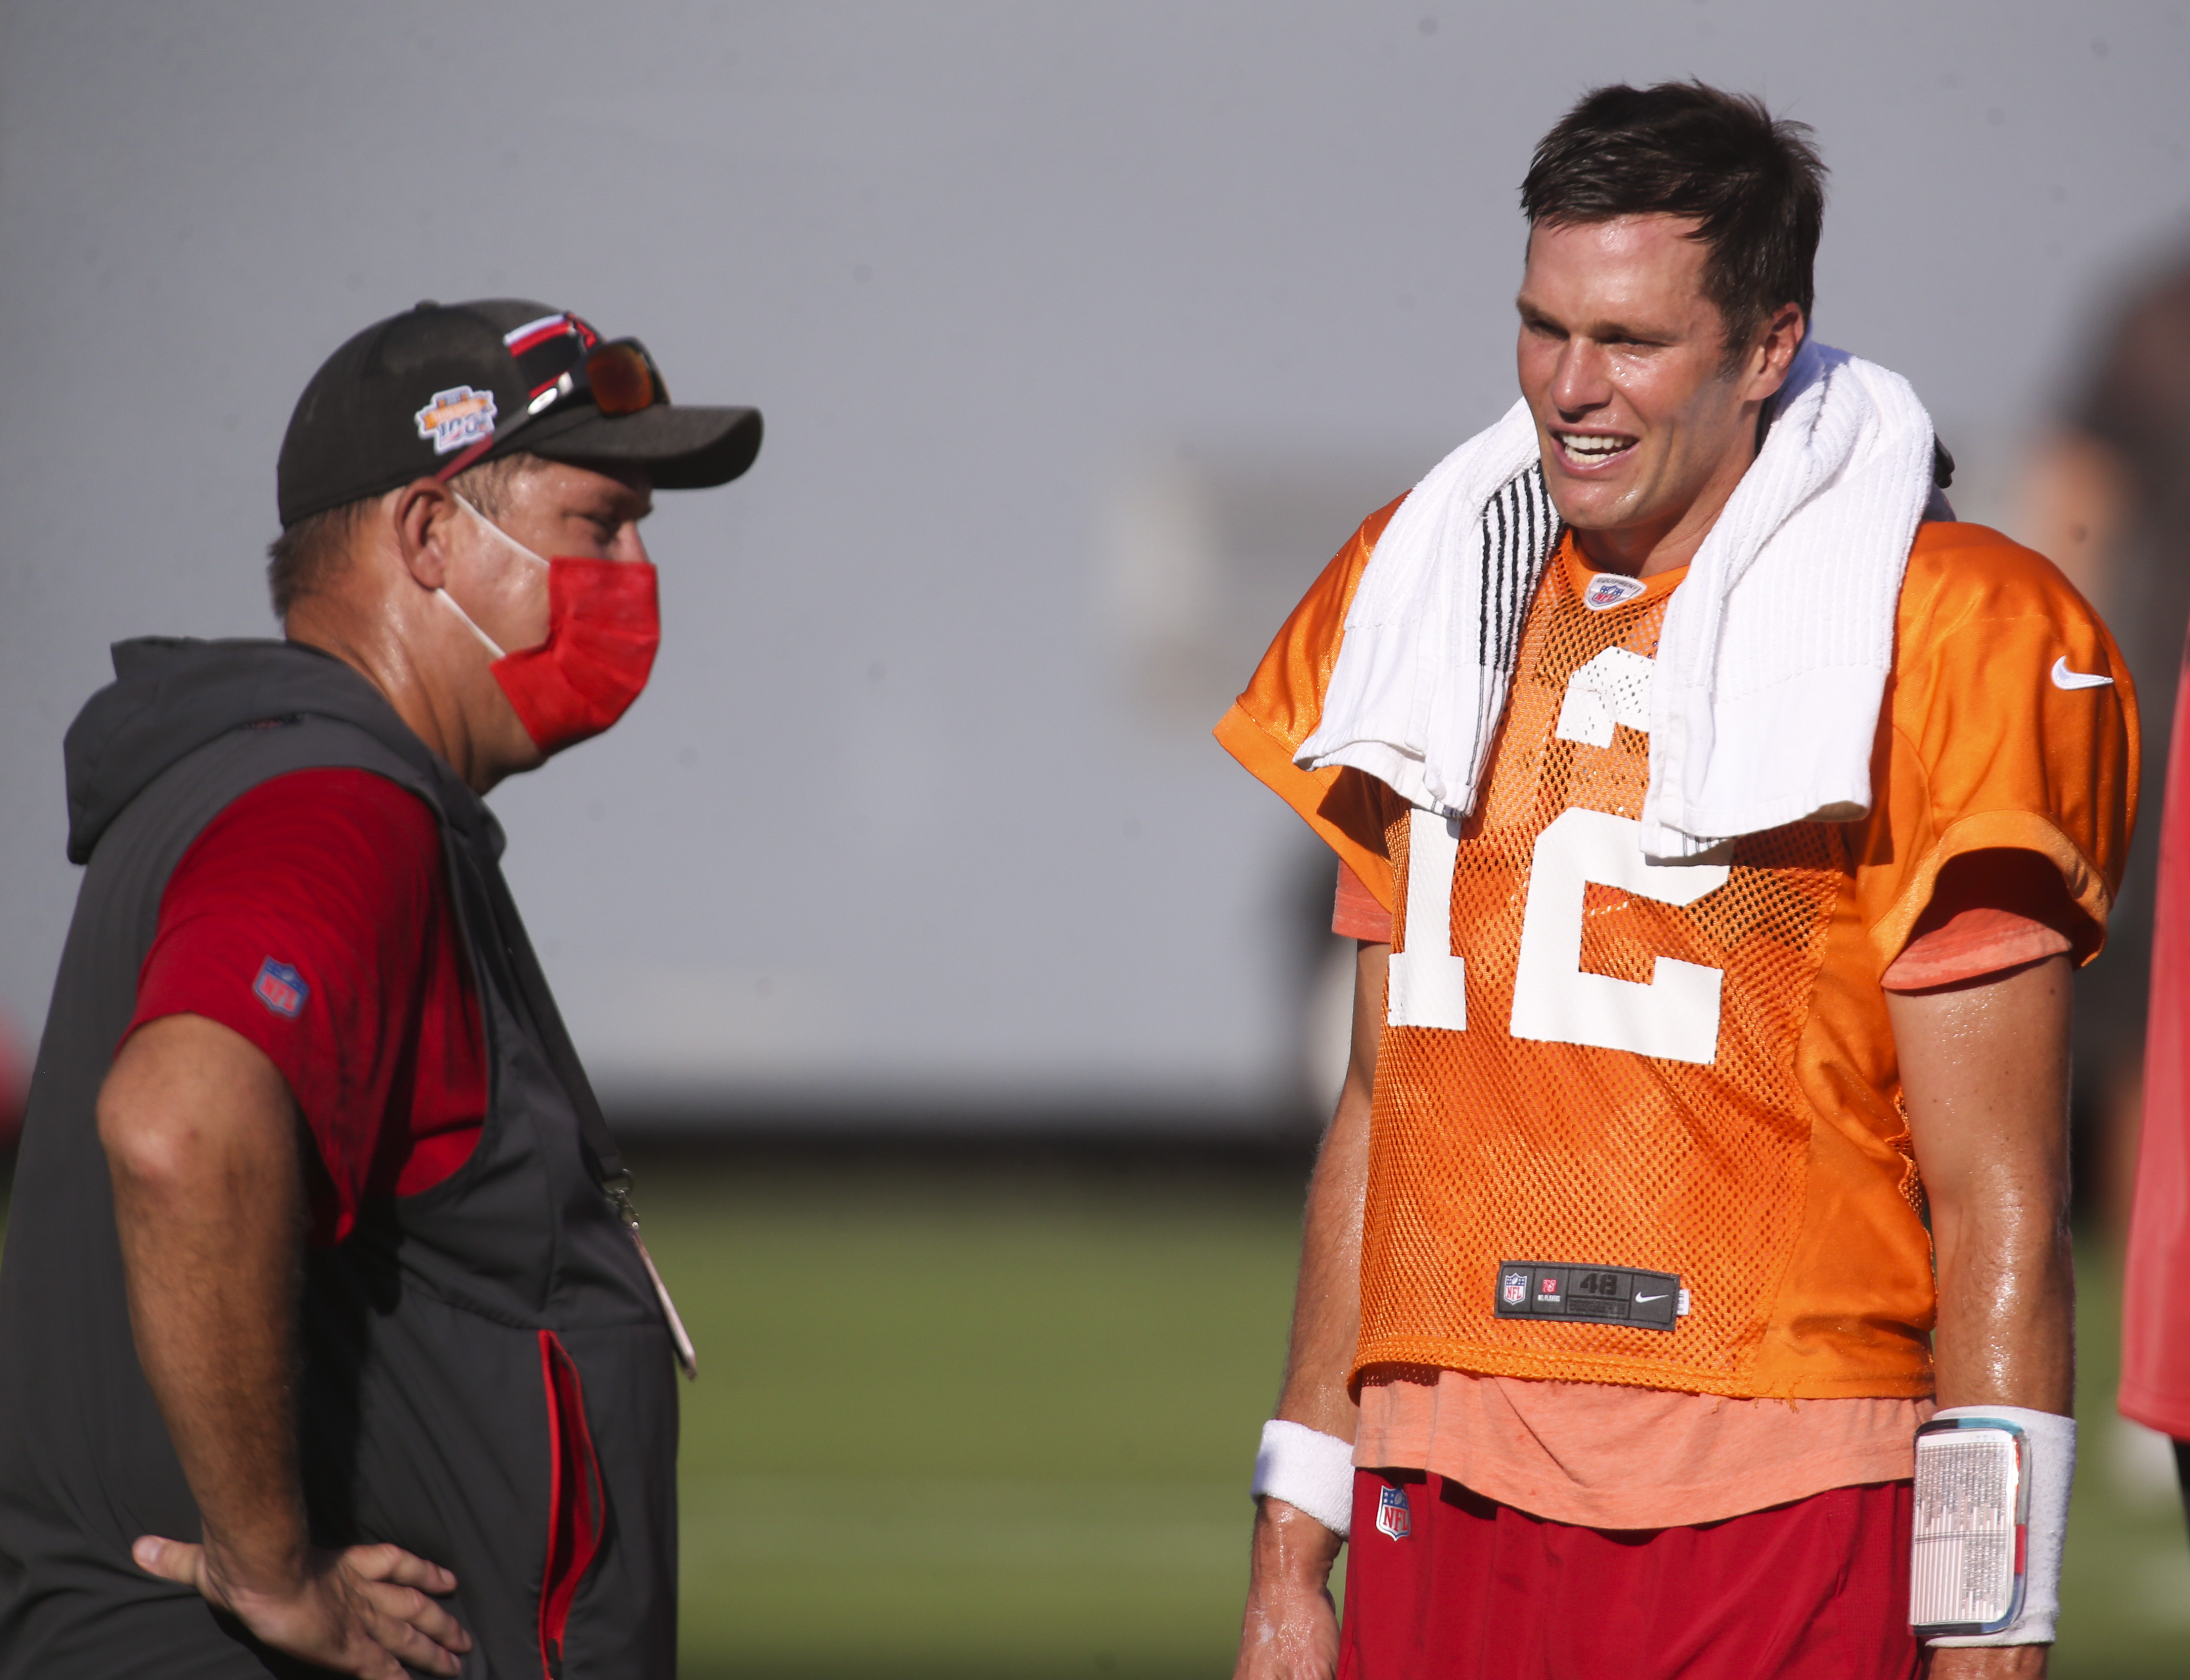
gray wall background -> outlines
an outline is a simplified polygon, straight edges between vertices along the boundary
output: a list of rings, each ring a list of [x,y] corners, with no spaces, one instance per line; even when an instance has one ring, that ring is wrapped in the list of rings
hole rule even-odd
[[[2011,524],[2015,466],[2113,275],[2186,230],[2190,26],[2180,4],[1784,4],[1646,0],[1576,14],[1526,5],[677,3],[77,3],[0,6],[0,302],[9,329],[0,446],[0,1013],[36,1034],[75,887],[63,856],[60,737],[121,636],[269,634],[259,555],[274,531],[273,458],[296,391],[343,337],[423,297],[528,294],[648,339],[684,398],[757,403],[770,429],[759,468],[728,491],[668,497],[650,530],[670,621],[654,685],[619,730],[494,796],[513,839],[508,866],[582,1044],[616,1105],[702,1121],[789,1109],[1032,1119],[1074,1110],[1252,1125],[1297,1095],[1320,861],[1297,822],[1230,764],[1206,733],[1288,604],[1362,517],[1510,401],[1517,187],[1532,140],[1590,84],[1693,75],[1751,91],[1815,127],[1835,174],[1818,287],[1820,333],[1909,375],[1964,463],[1963,508]]]

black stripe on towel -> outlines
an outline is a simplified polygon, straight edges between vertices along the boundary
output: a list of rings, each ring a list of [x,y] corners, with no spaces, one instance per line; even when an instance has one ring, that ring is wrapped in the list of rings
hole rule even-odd
[[[1477,685],[1478,717],[1475,756],[1470,775],[1478,775],[1496,718],[1504,709],[1528,608],[1548,557],[1559,541],[1561,526],[1537,463],[1517,474],[1489,499],[1481,516],[1481,563],[1478,575],[1478,666],[1483,671],[1497,673],[1510,680],[1488,680]]]
[[[1551,553],[1557,545],[1562,526],[1549,499],[1540,466],[1532,466],[1508,482],[1491,499],[1483,519],[1484,562],[1481,587],[1483,599],[1478,657],[1484,667],[1508,673],[1513,667],[1527,608]]]
[[[1478,576],[1478,602],[1477,617],[1478,638],[1477,661],[1478,667],[1488,667],[1490,663],[1489,649],[1493,562],[1489,520],[1486,518],[1481,523],[1482,557]]]
[[[1506,669],[1507,661],[1503,654],[1507,635],[1510,611],[1511,542],[1512,532],[1506,515],[1506,503],[1513,485],[1510,483],[1492,497],[1491,508],[1495,522],[1496,542],[1495,580],[1493,594],[1494,633],[1492,656],[1497,669]]]

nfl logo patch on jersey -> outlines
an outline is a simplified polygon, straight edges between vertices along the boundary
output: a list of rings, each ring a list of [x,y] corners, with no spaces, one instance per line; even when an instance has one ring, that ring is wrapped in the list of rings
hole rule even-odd
[[[268,956],[264,961],[252,988],[255,996],[271,1011],[290,1019],[297,1018],[309,993],[309,987],[297,969]]]
[[[1504,1303],[1509,1306],[1520,1306],[1527,1300],[1529,1272],[1508,1270],[1502,1274],[1501,1292]]]
[[[1620,605],[1642,593],[1647,587],[1640,579],[1617,574],[1597,574],[1591,576],[1584,591],[1582,602],[1589,610],[1602,611]]]
[[[1380,1491],[1376,1525],[1380,1532],[1394,1540],[1405,1539],[1410,1532],[1410,1511],[1404,1488],[1386,1487]]]

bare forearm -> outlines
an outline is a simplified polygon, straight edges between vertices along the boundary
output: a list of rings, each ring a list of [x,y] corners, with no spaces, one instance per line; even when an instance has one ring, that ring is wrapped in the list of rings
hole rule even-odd
[[[126,1044],[99,1094],[98,1122],[110,1169],[137,1351],[201,1513],[202,1544],[172,1535],[138,1535],[131,1554],[146,1573],[194,1589],[268,1644],[324,1670],[387,1680],[418,1670],[455,1676],[473,1640],[435,1599],[458,1585],[449,1570],[388,1543],[322,1552],[310,1548],[298,1469],[296,1376],[304,1210],[299,1119],[287,1083],[270,1060],[233,1031],[202,1018],[180,1014],[147,1024]]]
[[[1995,982],[1942,993],[1890,999],[1911,1131],[1932,1211],[1939,1306],[1934,1341],[1938,1396],[1942,1406],[1996,1402],[2066,1415],[2072,1409],[2074,1282],[2068,1226],[2068,1103],[2070,974],[2065,957],[2056,957]]]
[[[1359,959],[1353,1054],[1337,1106],[1319,1155],[1307,1206],[1295,1309],[1279,1416],[1351,1441],[1359,1415],[1345,1382],[1359,1336],[1360,1254],[1376,1047],[1388,947],[1364,946]]]
[[[216,1197],[211,1206],[192,1205],[184,1195],[116,1180],[117,1204],[138,1352],[200,1509],[207,1537],[242,1562],[274,1569],[291,1567],[304,1550],[305,1535],[298,1477],[294,1408],[294,1255],[244,1235],[242,1198]],[[252,1210],[265,1222],[269,1209]]]
[[[1353,1438],[1359,1410],[1347,1389],[1345,1377],[1358,1336],[1360,1209],[1359,1156],[1365,1156],[1368,1104],[1364,1094],[1358,1098],[1350,1080],[1325,1138],[1311,1187],[1304,1224],[1302,1261],[1279,1416],[1348,1440]]]
[[[1360,1250],[1369,1149],[1370,1102],[1384,997],[1388,945],[1364,943],[1358,949],[1352,1050],[1346,1080],[1311,1181],[1286,1372],[1278,1417],[1350,1442],[1356,1435],[1359,1413],[1346,1383],[1359,1334]],[[1251,1558],[1251,1577],[1234,1680],[1328,1680],[1336,1666],[1338,1627],[1327,1581],[1342,1541],[1327,1509],[1322,1520],[1273,1493],[1258,1500]]]
[[[1934,1219],[1940,1301],[1935,1343],[1937,1397],[1942,1407],[1993,1403],[2069,1416],[2074,1400],[2074,1275],[2068,1232],[2000,1229],[1984,1221]]]
[[[207,1544],[252,1585],[280,1582],[300,1569],[308,1541],[298,1472],[295,1416],[296,1320],[304,1210],[294,1111],[285,1085],[245,1043],[216,1024],[185,1015],[150,1023],[129,1041],[100,1097],[100,1129],[108,1155],[137,1351],[200,1510]]]

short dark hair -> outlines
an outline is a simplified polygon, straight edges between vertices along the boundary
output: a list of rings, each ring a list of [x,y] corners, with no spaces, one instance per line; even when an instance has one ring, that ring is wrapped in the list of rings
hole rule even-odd
[[[275,616],[285,620],[295,603],[331,587],[340,575],[352,541],[366,513],[383,498],[376,497],[343,503],[309,515],[287,526],[269,547],[268,581]],[[491,519],[503,513],[510,488],[517,478],[542,464],[542,457],[521,451],[471,468],[454,480],[451,487]]]
[[[1694,236],[1708,248],[1703,287],[1723,317],[1728,364],[1735,363],[1774,309],[1791,301],[1809,318],[1813,301],[1815,255],[1822,228],[1826,167],[1809,139],[1809,125],[1773,117],[1760,99],[1694,82],[1662,83],[1643,89],[1617,84],[1589,92],[1538,144],[1521,190],[1521,206],[1531,225],[1588,224],[1636,214],[1666,213],[1698,221]]]

